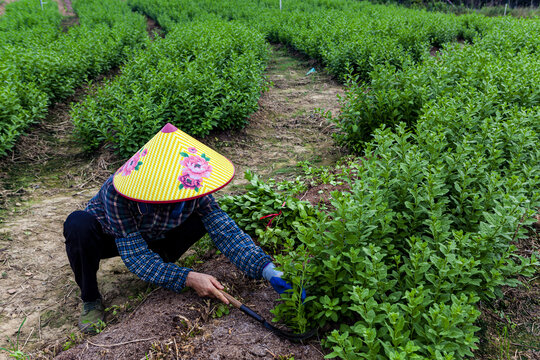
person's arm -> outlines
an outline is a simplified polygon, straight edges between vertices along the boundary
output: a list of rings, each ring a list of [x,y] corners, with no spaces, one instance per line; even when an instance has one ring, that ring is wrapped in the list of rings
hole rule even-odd
[[[176,292],[180,292],[185,286],[193,288],[199,296],[207,296],[216,298],[228,305],[229,302],[220,291],[224,288],[215,277],[206,274],[198,273],[189,268],[181,267],[172,263],[163,262],[160,256],[148,248],[146,241],[142,238],[140,234],[136,233],[124,238],[118,238],[115,240],[121,257],[124,263],[130,271],[137,275],[140,279]]]
[[[262,278],[263,269],[272,261],[271,257],[264,252],[261,248],[254,243],[250,236],[241,230],[238,226],[219,206],[212,196],[208,195],[200,199],[198,206],[196,211],[200,214],[204,225],[214,243],[219,250],[228,257],[233,264],[248,276],[257,279]]]
[[[165,263],[158,254],[149,249],[147,243],[137,231],[129,236],[115,239],[119,253],[123,261],[127,268],[141,279],[151,283],[174,291],[179,293],[186,285],[186,280],[189,274],[192,270],[188,268],[178,266],[172,263]]]
[[[283,273],[275,269],[275,266],[270,256],[265,253],[260,247],[256,245],[250,237],[241,230],[238,226],[219,206],[213,197],[210,195],[200,199],[197,210],[201,216],[204,225],[217,247],[221,251],[242,271],[249,276],[257,279],[264,278],[271,284],[275,291],[280,294],[293,288],[287,281],[282,279]],[[302,299],[305,299],[306,295],[305,290],[302,290]]]

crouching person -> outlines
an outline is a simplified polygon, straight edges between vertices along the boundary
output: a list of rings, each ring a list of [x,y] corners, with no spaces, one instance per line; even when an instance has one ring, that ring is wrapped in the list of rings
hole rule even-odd
[[[67,255],[77,283],[80,288],[83,305],[78,326],[83,333],[94,333],[98,323],[104,320],[104,308],[97,281],[97,273],[101,259],[120,256],[128,269],[143,280],[177,292],[187,287],[193,288],[199,296],[213,297],[228,305],[227,300],[220,291],[223,287],[216,278],[175,264],[181,255],[204,235],[208,233],[215,245],[239,269],[248,276],[257,279],[266,278],[279,293],[291,288],[289,284],[281,279],[282,273],[276,271],[269,255],[253,242],[219,206],[211,194],[227,185],[234,177],[234,167],[229,160],[170,124],[168,124],[106,181],[98,192],[89,202],[84,211],[76,211],[69,215],[64,224],[64,233]]]

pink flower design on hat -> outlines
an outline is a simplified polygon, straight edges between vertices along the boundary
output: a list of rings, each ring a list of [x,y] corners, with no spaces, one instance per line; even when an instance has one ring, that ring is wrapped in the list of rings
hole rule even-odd
[[[143,162],[139,160],[141,159],[139,158],[146,156],[148,151],[147,149],[142,149],[139,151],[130,158],[117,172],[117,175],[119,172],[121,176],[126,176],[130,175],[133,170],[138,171]]]
[[[181,175],[178,180],[182,183],[181,184],[180,186],[182,186],[186,188],[195,189],[197,192],[199,187],[200,189],[201,184],[201,181],[198,179],[192,179],[188,176],[190,175]]]
[[[182,175],[188,174],[191,178],[195,179],[199,179],[206,178],[210,177],[212,171],[212,167],[204,158],[194,155],[184,159],[179,163],[186,167],[182,171]]]
[[[178,180],[182,183],[179,186],[180,191],[185,188],[193,189],[198,192],[204,179],[210,177],[213,169],[211,165],[209,164],[210,158],[202,153],[201,156],[195,155],[198,149],[191,147],[187,150],[194,155],[191,155],[181,151],[180,155],[184,158],[180,161],[180,165],[184,166],[184,167]]]

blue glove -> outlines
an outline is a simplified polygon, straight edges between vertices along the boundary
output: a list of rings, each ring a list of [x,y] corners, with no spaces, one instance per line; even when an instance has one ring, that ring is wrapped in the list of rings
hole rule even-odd
[[[277,293],[281,294],[288,290],[291,290],[292,288],[291,284],[281,278],[283,274],[281,271],[277,271],[274,264],[271,261],[263,270],[263,278],[269,281],[272,286]],[[304,289],[302,289],[301,300],[304,301],[306,297],[306,293]]]
[[[278,294],[281,294],[288,290],[292,290],[292,286],[286,281],[279,277],[275,276],[270,279],[270,283]]]

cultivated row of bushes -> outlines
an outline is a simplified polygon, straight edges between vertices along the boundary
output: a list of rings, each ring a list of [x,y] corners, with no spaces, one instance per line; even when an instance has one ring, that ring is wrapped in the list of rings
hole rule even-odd
[[[467,96],[461,102],[453,99],[439,100],[446,105],[443,113],[439,107],[428,107],[412,133],[401,124],[396,129],[376,129],[374,140],[367,145],[367,156],[343,169],[343,181],[350,180],[351,192],[332,192],[332,211],[315,216],[310,223],[298,221],[295,240],[277,259],[295,288],[274,311],[278,320],[289,322],[300,331],[315,325],[332,330],[324,343],[334,351],[328,356],[349,359],[459,359],[471,357],[478,344],[476,321],[480,313],[475,306],[479,300],[501,296],[500,285],[516,285],[515,275],[533,275],[540,264],[534,254],[528,259],[517,256],[512,241],[524,236],[523,230],[516,232],[521,220],[530,225],[534,211],[540,204],[540,153],[538,142],[540,108],[523,109],[518,106],[501,109],[496,115],[485,117],[475,101]],[[301,287],[307,288],[308,300],[300,301]]]
[[[83,102],[74,107],[71,114],[78,133],[90,150],[105,142],[111,144],[120,154],[128,156],[134,152],[168,121],[193,136],[204,136],[214,129],[222,130],[244,126],[249,115],[257,109],[259,96],[265,85],[263,75],[267,54],[267,46],[261,34],[241,24],[234,24],[216,19],[174,26],[164,39],[158,37],[145,51],[141,52],[122,68],[122,74],[98,89]]]
[[[312,13],[298,12],[289,14],[285,13],[280,17],[273,17],[266,20],[268,36],[271,41],[287,44],[311,57],[319,60],[331,74],[342,80],[351,72],[359,76],[359,80],[366,81],[370,79],[369,73],[376,64],[388,63],[400,68],[411,63],[417,63],[428,53],[433,46],[439,47],[448,42],[462,41],[471,42],[486,30],[488,23],[481,21],[479,17],[471,16],[458,17],[390,6],[377,6],[363,3],[345,9],[333,10],[322,9]]]
[[[319,60],[331,74],[342,80],[350,72],[358,74],[361,80],[369,80],[369,74],[374,65],[386,62],[399,67],[420,61],[423,55],[428,54],[431,47],[458,40],[472,42],[475,37],[483,34],[490,27],[490,22],[481,16],[470,15],[459,17],[443,14],[402,8],[394,6],[382,6],[361,2],[343,0],[335,1],[310,1],[290,0],[279,10],[277,2],[268,0],[255,2],[227,0],[216,3],[212,1],[176,0],[129,0],[128,2],[135,10],[140,11],[157,20],[163,27],[168,28],[171,24],[203,18],[214,15],[226,20],[235,20],[242,21],[264,33],[268,41],[288,45],[312,58]]]
[[[477,343],[475,321],[479,315],[475,305],[480,300],[500,295],[501,284],[515,284],[512,276],[534,274],[539,264],[534,255],[528,259],[516,257],[512,240],[524,235],[515,233],[522,217],[530,224],[534,212],[540,205],[540,97],[538,38],[539,21],[497,21],[472,45],[447,45],[441,54],[400,68],[388,63],[376,65],[365,83],[351,75],[342,113],[335,121],[342,130],[341,140],[354,150],[367,156],[358,167],[358,180],[351,182],[351,193],[333,193],[334,210],[306,227],[299,226],[297,249],[280,258],[283,267],[297,285],[313,289],[311,302],[298,302],[299,290],[275,310],[279,319],[296,318],[307,324],[317,320],[321,325],[337,322],[342,324],[327,337],[326,345],[333,348],[331,355],[343,358],[444,359],[471,357]]]
[[[418,33],[442,36],[438,43],[433,35],[415,37],[414,31],[400,31],[398,26],[385,26],[381,16],[363,23],[377,47],[376,23],[380,22],[382,38],[394,40],[395,48],[403,49],[408,61],[393,61],[394,57],[377,57],[368,51],[359,55],[368,65],[363,72],[359,61],[346,61],[330,70],[347,79],[348,89],[342,114],[334,120],[342,130],[340,141],[365,157],[340,169],[341,181],[350,183],[350,192],[333,192],[331,211],[316,211],[304,203],[292,201],[289,194],[272,193],[265,184],[250,177],[252,184],[245,195],[223,199],[222,204],[246,228],[259,236],[264,245],[283,250],[276,258],[296,290],[286,295],[274,311],[276,318],[302,332],[314,325],[331,330],[324,344],[332,349],[330,356],[349,359],[458,359],[471,357],[478,343],[475,322],[480,314],[476,307],[479,300],[500,296],[500,285],[517,283],[511,277],[534,274],[539,264],[535,256],[526,259],[515,255],[512,241],[524,235],[523,230],[517,231],[520,221],[530,225],[535,210],[540,204],[540,83],[537,20],[489,19],[473,16],[449,20],[447,24],[464,21],[446,32],[426,31],[417,23]],[[283,12],[270,20],[261,20],[255,26],[275,41],[285,42],[328,65],[334,64],[319,54],[347,54],[362,48],[369,40],[353,42],[361,21],[347,31],[356,18],[331,10],[327,19],[315,13]],[[263,204],[266,214],[283,212],[275,220],[271,229],[262,230],[261,213],[253,204]],[[433,44],[442,45],[442,52],[430,57],[426,50]],[[469,31],[471,43],[459,44],[451,40],[465,35]],[[403,44],[408,38],[413,45],[422,44],[417,52]],[[240,20],[246,12],[237,17],[229,7],[225,16]],[[302,287],[308,290],[308,298],[303,303],[300,297]],[[255,208],[251,217],[243,210]]]
[[[343,103],[342,113],[334,120],[341,129],[340,141],[356,151],[361,151],[365,142],[370,140],[375,129],[383,125],[392,127],[402,121],[411,127],[423,113],[428,104],[438,106],[439,98],[471,98],[483,112],[481,116],[494,116],[501,108],[516,106],[531,108],[540,104],[540,74],[537,70],[540,66],[540,39],[533,34],[540,32],[540,21],[524,20],[498,21],[482,38],[478,38],[473,46],[447,45],[437,57],[426,57],[422,63],[409,65],[400,70],[391,64],[378,64],[370,74],[371,80],[362,83],[355,75],[349,77],[348,88]],[[440,110],[443,115],[446,111],[443,105]]]
[[[262,245],[281,251],[275,257],[295,291],[282,297],[282,301],[273,311],[277,320],[287,323],[301,333],[315,326],[328,331],[323,344],[332,350],[328,357],[347,359],[461,359],[471,357],[478,344],[476,321],[480,314],[476,306],[479,300],[490,300],[501,295],[501,285],[517,285],[516,275],[532,276],[540,266],[536,253],[527,258],[516,255],[513,242],[527,235],[524,229],[534,221],[533,215],[540,204],[540,121],[540,106],[529,108],[518,105],[502,105],[490,116],[484,111],[494,104],[480,104],[471,93],[464,92],[460,97],[440,97],[438,103],[426,106],[413,131],[408,131],[403,123],[394,128],[376,129],[373,141],[366,144],[364,157],[349,161],[334,171],[330,182],[348,184],[351,190],[332,192],[330,210],[316,209],[291,197],[295,194],[303,194],[306,189],[295,183],[279,184],[285,192],[279,192],[249,175],[250,184],[247,194],[221,199],[222,206],[249,231],[258,235]],[[259,220],[260,214],[278,214],[269,230],[261,230],[267,222]],[[307,300],[301,301],[301,289],[307,290]]]
[[[143,16],[133,13],[121,0],[98,0],[74,1],[73,7],[79,18],[80,25],[71,27],[65,33],[61,27],[61,17],[55,2],[45,2],[43,12],[38,2],[27,0],[22,0],[7,5],[5,14],[0,19],[0,68],[0,155],[3,155],[12,148],[17,138],[29,124],[43,118],[49,105],[72,94],[76,88],[87,80],[120,64],[135,48],[139,48],[146,43],[147,36],[145,30],[146,24]]]

